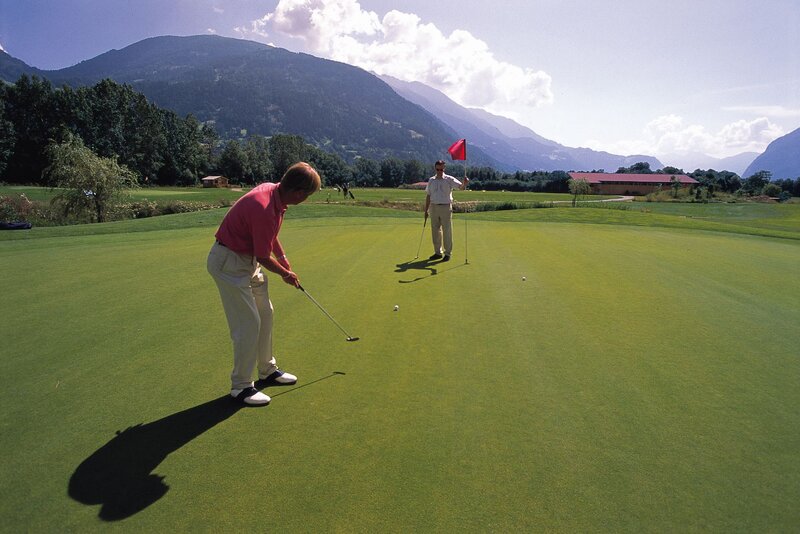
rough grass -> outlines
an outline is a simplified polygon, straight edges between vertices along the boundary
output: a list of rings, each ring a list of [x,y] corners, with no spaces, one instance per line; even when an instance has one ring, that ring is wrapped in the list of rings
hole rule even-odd
[[[268,389],[274,400],[268,408],[234,411],[222,398],[228,384],[230,348],[220,302],[203,263],[223,210],[69,229],[44,229],[0,242],[0,294],[9,313],[0,325],[0,379],[2,467],[0,517],[11,531],[95,531],[114,526],[137,531],[271,529],[277,511],[280,531],[330,531],[792,531],[800,521],[800,413],[800,376],[797,358],[800,290],[790,279],[800,260],[800,242],[738,234],[703,226],[711,222],[684,218],[685,227],[668,227],[669,214],[559,209],[470,214],[468,264],[464,264],[464,218],[457,219],[454,261],[432,265],[413,261],[422,227],[415,215],[377,209],[310,205],[291,208],[281,237],[307,290],[361,342],[350,343],[303,294],[274,280],[271,291],[276,310],[276,348],[281,365],[301,376],[298,386]],[[168,490],[122,520],[121,506],[146,493],[150,474],[163,477]],[[73,476],[80,482],[82,501],[67,496]]]

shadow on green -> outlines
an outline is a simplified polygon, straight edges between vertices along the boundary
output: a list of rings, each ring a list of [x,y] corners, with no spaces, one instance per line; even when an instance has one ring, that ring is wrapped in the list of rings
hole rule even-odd
[[[78,466],[69,481],[68,494],[74,500],[87,505],[101,505],[98,517],[105,521],[118,521],[132,516],[158,501],[169,491],[169,486],[164,481],[165,477],[153,472],[169,454],[176,451],[210,429],[234,415],[245,406],[231,400],[229,394],[147,424],[138,424],[116,433],[115,437],[91,455]],[[279,396],[345,373],[338,371],[298,387],[271,396]]]
[[[396,265],[397,269],[394,271],[398,273],[403,273],[414,270],[425,271],[430,273],[426,276],[422,276],[409,280],[399,280],[398,283],[412,283],[429,278],[433,276],[443,274],[457,268],[467,265],[467,263],[453,265],[445,269],[441,269],[434,267],[443,263],[439,260],[421,259],[423,260],[414,260],[401,263]]]

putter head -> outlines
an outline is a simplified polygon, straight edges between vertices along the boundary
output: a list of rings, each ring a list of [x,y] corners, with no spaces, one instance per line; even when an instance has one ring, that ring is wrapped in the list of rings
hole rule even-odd
[[[361,338],[357,337],[350,337],[346,338],[346,341],[350,342],[355,341],[357,341]]]

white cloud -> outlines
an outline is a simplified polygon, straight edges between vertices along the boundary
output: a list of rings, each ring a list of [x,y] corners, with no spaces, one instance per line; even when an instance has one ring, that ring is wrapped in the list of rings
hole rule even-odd
[[[625,140],[609,144],[591,140],[588,145],[598,150],[606,150],[614,153],[663,155],[681,153],[697,152],[720,158],[731,156],[744,152],[763,152],[768,144],[786,133],[781,126],[774,124],[766,117],[760,117],[750,121],[740,120],[725,125],[718,132],[710,132],[704,126],[696,124],[685,124],[684,119],[676,115],[665,115],[654,119],[645,126],[642,132],[642,138],[638,140]]]
[[[209,28],[205,31],[207,31],[207,33],[216,35],[218,31],[212,28]]]
[[[552,103],[551,77],[546,73],[500,61],[494,57],[487,44],[466,31],[457,30],[446,36],[433,24],[424,22],[415,14],[392,10],[380,18],[375,12],[362,9],[358,0],[280,0],[275,10],[245,27],[234,29],[245,36],[267,38],[272,31],[302,40],[310,53],[354,65],[376,73],[389,75],[405,81],[418,81],[440,90],[462,105],[483,108],[498,114],[520,116],[525,110]]]
[[[222,14],[226,11],[224,9],[220,7],[215,6],[212,8],[215,13],[220,14]]]
[[[0,44],[0,51],[5,51],[5,50],[1,43]]]

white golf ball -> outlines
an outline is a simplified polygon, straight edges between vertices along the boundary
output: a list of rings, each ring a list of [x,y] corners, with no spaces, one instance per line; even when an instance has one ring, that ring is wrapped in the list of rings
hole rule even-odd
[[[524,275],[522,278],[522,281],[526,281],[526,277]]]
[[[399,309],[399,305],[395,305],[394,307],[394,311],[398,311]]]

